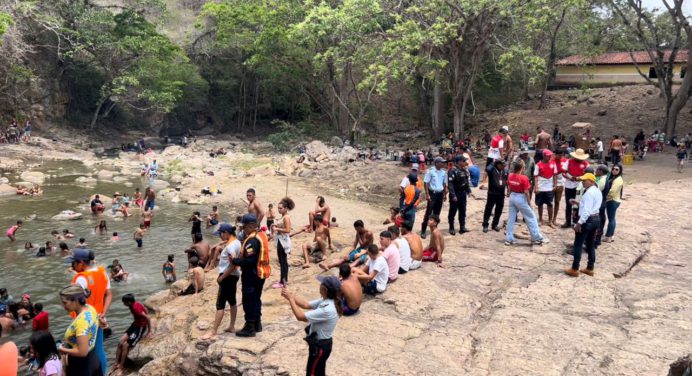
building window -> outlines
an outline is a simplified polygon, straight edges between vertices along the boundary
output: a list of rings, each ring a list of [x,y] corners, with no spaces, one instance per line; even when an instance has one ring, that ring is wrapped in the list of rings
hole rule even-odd
[[[681,79],[685,77],[686,73],[686,67],[682,67],[680,74],[680,77]]]
[[[654,67],[651,67],[649,70],[648,78],[652,79],[656,79],[657,77],[656,71]]]

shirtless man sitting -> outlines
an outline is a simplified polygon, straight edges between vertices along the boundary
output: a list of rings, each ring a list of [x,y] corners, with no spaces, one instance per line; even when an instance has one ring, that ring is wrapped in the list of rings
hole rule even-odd
[[[420,268],[422,264],[423,252],[423,247],[422,240],[419,235],[416,234],[412,231],[413,225],[410,221],[405,221],[402,225],[401,231],[402,235],[406,240],[409,244],[411,251],[411,255],[412,261],[409,270],[414,270]]]
[[[358,278],[351,269],[350,265],[344,263],[339,268],[339,275],[341,280],[341,284],[342,306],[343,316],[351,316],[357,313],[361,305],[363,296],[362,287]]]
[[[362,220],[358,220],[354,222],[354,229],[356,230],[356,234],[353,246],[354,249],[342,258],[328,262],[323,262],[318,265],[326,271],[331,268],[339,266],[344,263],[350,263],[351,268],[360,264],[364,264],[367,257],[367,250],[369,245],[373,244],[373,236],[372,232],[366,229]]]
[[[439,216],[435,215],[431,215],[428,221],[428,226],[430,227],[432,234],[429,245],[423,252],[423,256],[422,261],[436,262],[438,266],[443,267],[442,262],[442,256],[444,249],[444,241],[441,233],[438,227],[440,221]]]
[[[189,295],[196,294],[204,290],[204,272],[203,268],[199,264],[199,258],[192,256],[189,261],[190,265],[190,269],[188,271],[188,276],[190,281],[190,285],[183,291],[178,295]]]
[[[211,247],[207,241],[203,239],[202,233],[196,233],[193,235],[195,242],[185,251],[188,255],[188,260],[192,260],[192,257],[197,257],[199,261],[199,266],[204,268],[209,260],[210,251]]]
[[[264,210],[260,202],[256,198],[256,194],[255,189],[251,188],[246,191],[246,197],[248,201],[248,205],[247,212],[254,215],[257,219],[257,224],[260,225],[265,215]]]
[[[309,225],[305,226],[308,228],[308,232],[311,232],[315,230],[314,221],[315,216],[320,215],[323,219],[323,223],[325,226],[329,226],[329,222],[328,222],[331,217],[331,208],[327,205],[323,196],[317,196],[316,200],[316,204],[314,210],[309,212]]]
[[[328,254],[328,250],[332,250],[331,236],[328,228],[323,224],[321,215],[316,215],[313,221],[315,228],[313,241],[310,245],[304,244],[302,248],[305,262],[302,266],[304,268],[310,268],[310,256],[317,258],[320,262],[326,260]],[[292,236],[297,234],[297,233],[290,235]],[[300,231],[299,233],[304,231]]]

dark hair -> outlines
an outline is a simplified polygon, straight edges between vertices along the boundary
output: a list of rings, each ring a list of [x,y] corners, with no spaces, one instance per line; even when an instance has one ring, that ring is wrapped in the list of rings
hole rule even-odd
[[[218,209],[217,205],[213,205],[212,208],[213,209]]]
[[[193,215],[197,215],[197,216],[201,215],[199,211],[195,211],[194,210]]]
[[[36,303],[33,305],[35,313],[38,313],[43,311],[43,307],[42,303]]]
[[[355,229],[356,228],[364,228],[364,223],[363,221],[359,219],[360,220],[356,220],[353,225]]]
[[[195,243],[201,242],[203,239],[203,234],[199,232],[198,232],[194,234],[194,239]]]
[[[400,213],[400,208],[392,206],[391,208],[390,206],[390,211],[394,211],[396,214]]]
[[[22,225],[23,223],[23,221],[22,220],[18,220],[17,223],[18,225]]]
[[[339,274],[342,278],[346,279],[347,278],[351,275],[351,268],[349,264],[347,263],[342,263],[339,268]]]
[[[523,163],[519,162],[514,162],[513,165],[513,172],[515,173],[519,173],[523,167]]]
[[[341,298],[341,292],[338,290],[331,290],[327,289],[327,299],[332,299],[334,302],[336,310],[340,318],[343,314],[343,310]]]
[[[281,199],[279,203],[281,205],[290,211],[291,209],[292,211],[295,207],[295,204],[293,200],[292,199],[288,197],[285,197]]]
[[[322,222],[323,218],[321,214],[318,214],[314,216],[314,221]]]
[[[251,193],[255,194],[256,192],[254,188],[250,188],[245,192],[247,193]]]
[[[273,204],[271,203],[269,203],[268,206],[269,208],[273,208]]]
[[[438,215],[434,215],[434,214],[429,216],[429,219],[433,219],[435,222],[439,224],[440,223],[440,219]]]
[[[371,244],[368,248],[368,253],[370,253],[374,254],[379,252],[379,247],[375,244]]]
[[[49,331],[35,331],[30,338],[30,344],[33,349],[35,357],[42,369],[46,362],[52,359],[59,359],[59,355],[54,337],[52,335]]]
[[[130,304],[135,302],[135,297],[133,294],[129,293],[122,296],[122,302],[126,304]]]
[[[623,166],[620,164],[614,164],[611,168],[611,170],[616,167],[619,168],[620,173],[616,176],[622,176],[624,171],[623,170]]]
[[[84,243],[85,241],[85,237],[84,239],[83,237],[79,239],[79,241],[80,243]]]
[[[383,238],[387,238],[392,239],[392,234],[388,231],[382,231],[379,236]]]
[[[392,236],[393,237],[398,237],[400,233],[400,232],[399,228],[395,225],[390,225],[387,230]]]
[[[52,230],[54,231],[51,231],[51,235],[56,235],[60,233],[56,230]]]
[[[411,232],[413,228],[413,222],[407,220],[402,223],[402,228],[406,229],[409,232]]]
[[[189,260],[189,264],[193,266],[193,267],[197,267],[199,264],[199,258],[195,256],[191,256]]]
[[[317,196],[318,200],[318,204],[321,206],[325,204],[325,200],[323,196]]]
[[[173,254],[169,254],[167,258],[168,262],[173,262],[174,260],[174,256]]]

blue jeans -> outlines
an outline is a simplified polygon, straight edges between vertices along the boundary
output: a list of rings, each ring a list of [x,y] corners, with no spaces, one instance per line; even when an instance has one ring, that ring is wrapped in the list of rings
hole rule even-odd
[[[616,226],[616,214],[617,210],[621,203],[616,201],[612,200],[606,202],[606,214],[608,219],[608,223],[606,232],[605,237],[613,237]]]
[[[101,364],[101,369],[104,376],[107,374],[107,358],[106,353],[104,347],[104,336],[103,329],[99,326],[96,340],[94,349],[95,353],[99,360]]]
[[[529,204],[524,193],[511,193],[509,200],[509,217],[506,234],[506,241],[515,242],[514,233],[514,227],[517,216],[517,212],[520,212],[525,220],[533,241],[543,240],[543,236],[540,232],[535,214]]]
[[[593,270],[595,265],[596,257],[595,243],[596,241],[596,233],[600,226],[600,220],[598,216],[593,216],[588,218],[586,222],[581,227],[581,231],[575,234],[575,238],[573,246],[574,254],[572,269],[579,270],[583,246],[586,245],[586,251],[588,254],[588,258],[587,269]]]

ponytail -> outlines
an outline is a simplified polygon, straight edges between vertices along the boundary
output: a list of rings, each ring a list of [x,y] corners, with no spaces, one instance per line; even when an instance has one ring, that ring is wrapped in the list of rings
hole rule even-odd
[[[327,290],[327,297],[328,299],[332,299],[334,301],[335,307],[339,317],[343,316],[343,312],[342,299],[340,291],[333,291]]]

